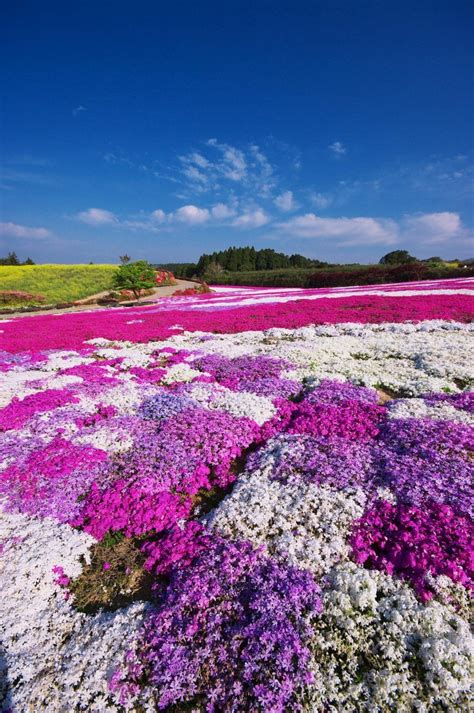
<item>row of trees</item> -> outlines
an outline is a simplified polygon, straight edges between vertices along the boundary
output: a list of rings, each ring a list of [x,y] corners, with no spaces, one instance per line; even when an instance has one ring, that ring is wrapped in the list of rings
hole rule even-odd
[[[17,252],[12,251],[5,257],[0,258],[0,265],[18,266],[19,265],[35,265],[34,261],[29,257],[23,262],[20,261],[16,253]]]
[[[291,268],[309,268],[327,264],[319,261],[310,259],[298,254],[287,255],[271,249],[264,249],[258,250],[253,247],[231,247],[225,250],[201,255],[196,268],[196,273],[201,276],[208,275],[209,273],[222,271],[237,272],[256,271]]]
[[[327,267],[339,267],[336,265],[306,257],[299,254],[288,255],[271,249],[257,249],[248,246],[241,248],[234,247],[208,254],[202,254],[197,263],[180,263],[161,265],[165,269],[170,269],[179,277],[198,277],[210,280],[217,278],[226,272],[233,273],[294,269],[305,269],[312,268],[323,269]],[[440,256],[434,256],[420,261],[405,250],[395,250],[388,253],[381,258],[378,264],[386,266],[406,265],[419,263],[430,264],[440,264],[444,262]],[[341,268],[347,267],[341,264]]]

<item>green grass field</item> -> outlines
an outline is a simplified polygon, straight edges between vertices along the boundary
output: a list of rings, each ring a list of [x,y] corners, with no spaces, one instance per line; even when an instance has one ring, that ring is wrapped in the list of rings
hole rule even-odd
[[[15,290],[44,295],[46,304],[53,304],[63,302],[71,302],[111,288],[112,275],[118,266],[113,265],[34,265],[32,266],[0,266],[0,291]]]

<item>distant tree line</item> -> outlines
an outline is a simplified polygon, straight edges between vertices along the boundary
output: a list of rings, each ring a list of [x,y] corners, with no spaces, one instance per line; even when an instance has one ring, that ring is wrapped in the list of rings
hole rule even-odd
[[[223,270],[231,272],[260,271],[265,270],[297,268],[309,268],[323,265],[322,261],[310,259],[298,254],[287,255],[271,249],[264,249],[258,250],[253,247],[231,247],[225,250],[201,255],[197,265],[197,274],[203,276],[213,272],[219,272]]]
[[[197,263],[163,263],[156,266],[162,269],[171,270],[177,277],[186,278],[204,278],[211,279],[224,272],[240,272],[265,271],[279,269],[291,269],[314,268],[326,266],[328,264],[318,260],[307,258],[298,254],[287,255],[272,249],[256,249],[247,245],[246,247],[231,247],[225,250],[201,255]]]
[[[20,262],[18,258],[16,253],[12,251],[5,257],[0,258],[0,265],[11,265],[15,266],[24,265],[35,265],[34,261],[28,257],[24,262]]]

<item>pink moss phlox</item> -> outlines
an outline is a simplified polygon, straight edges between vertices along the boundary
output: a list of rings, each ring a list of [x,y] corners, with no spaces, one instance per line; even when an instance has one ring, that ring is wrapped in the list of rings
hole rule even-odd
[[[175,526],[160,539],[144,543],[141,550],[148,556],[143,567],[158,576],[168,575],[177,567],[187,567],[199,553],[206,547],[209,537],[207,531],[198,521],[189,520],[182,526]]]
[[[117,413],[117,408],[112,405],[97,404],[96,411],[83,417],[80,417],[75,420],[75,424],[80,428],[94,427],[99,423],[114,417]]]
[[[43,517],[49,516],[65,523],[78,514],[80,507],[78,499],[86,491],[97,477],[108,457],[104,451],[88,446],[73,444],[57,435],[50,443],[31,452],[23,459],[9,465],[4,471],[0,472],[0,494],[5,495],[7,499],[7,510],[27,513]]]
[[[287,429],[287,433],[299,433],[322,437],[340,436],[353,440],[369,440],[375,437],[379,432],[381,423],[385,415],[386,409],[376,404],[370,404],[351,400],[349,401],[341,401],[335,404],[304,401],[299,404],[293,414],[291,422]]]
[[[259,304],[220,310],[214,306],[207,311],[171,309],[160,309],[156,307],[137,308],[136,312],[143,321],[129,325],[130,311],[118,310],[112,314],[108,311],[54,315],[41,315],[29,318],[33,329],[25,330],[23,318],[4,323],[4,333],[0,335],[0,349],[10,352],[47,349],[81,348],[85,341],[99,337],[117,341],[124,340],[139,342],[168,338],[174,333],[173,326],[179,324],[184,330],[221,333],[235,333],[252,330],[264,330],[274,327],[294,329],[311,324],[404,322],[437,319],[471,321],[474,313],[474,298],[469,295],[450,295],[436,294],[416,296],[382,296],[371,294],[358,296],[304,300],[304,291],[300,301],[272,304]]]
[[[22,399],[14,397],[8,405],[0,410],[0,433],[13,429],[19,429],[35,414],[50,411],[70,403],[75,403],[79,400],[70,389],[48,389],[47,390],[26,396]]]
[[[135,377],[137,381],[145,383],[160,383],[166,374],[166,370],[160,367],[152,368],[148,368],[136,366],[129,369],[129,373]]]
[[[66,575],[62,566],[57,565],[52,568],[52,572],[56,575],[54,579],[54,583],[58,585],[59,587],[63,588],[67,588],[71,582],[71,578]]]
[[[426,575],[444,575],[470,589],[474,589],[474,562],[473,557],[474,525],[471,519],[457,514],[447,505],[432,503],[423,510],[403,503],[396,505],[380,499],[356,524],[351,538],[352,554],[355,561],[369,568],[382,570],[391,575],[396,575],[411,582],[422,601],[428,601],[434,595]]]
[[[191,508],[191,503],[168,491],[154,492],[140,486],[139,482],[129,482],[125,480],[118,480],[107,488],[101,489],[97,483],[93,483],[85,501],[81,514],[70,523],[77,527],[81,527],[98,540],[102,539],[108,531],[121,531],[126,537],[139,536],[152,532],[159,532],[173,526],[177,521],[185,518],[189,515]]]
[[[119,384],[121,382],[115,376],[111,375],[103,361],[95,361],[91,363],[78,365],[59,371],[60,375],[71,375],[80,377],[88,384],[92,384],[100,386],[111,386]]]

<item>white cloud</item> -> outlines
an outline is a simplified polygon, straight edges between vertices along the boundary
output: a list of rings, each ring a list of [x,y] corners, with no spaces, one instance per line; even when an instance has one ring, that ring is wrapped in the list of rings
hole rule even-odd
[[[407,215],[400,220],[366,217],[346,218],[323,218],[311,213],[296,217],[276,225],[278,230],[291,237],[326,240],[333,240],[340,246],[373,245],[379,244],[384,245],[405,244],[413,250],[424,245],[439,243],[448,246],[452,243],[467,244],[472,238],[472,234],[463,225],[459,214],[447,212]]]
[[[42,227],[31,227],[11,222],[0,222],[0,235],[7,237],[31,239],[41,239],[51,237],[52,235],[51,231]]]
[[[332,197],[326,194],[319,193],[315,193],[311,192],[309,196],[309,200],[314,207],[320,210],[323,210],[329,206],[332,202]]]
[[[180,167],[179,172],[185,183],[190,194],[211,191],[220,196],[225,191],[232,191],[237,188],[247,194],[249,200],[256,194],[266,197],[270,197],[276,182],[273,166],[258,145],[252,144],[242,148],[211,138],[206,143],[206,149],[201,152],[195,151],[179,156]]]
[[[74,117],[78,116],[81,112],[87,111],[87,108],[81,105],[79,105],[73,109],[72,113]]]
[[[200,208],[194,205],[185,205],[177,210],[173,215],[173,217],[176,221],[192,225],[198,225],[206,222],[209,220],[210,216],[209,210],[204,208]]]
[[[75,215],[75,218],[80,221],[89,225],[98,226],[117,223],[119,221],[113,212],[104,209],[94,208],[90,208]]]
[[[402,222],[403,229],[406,237],[415,239],[421,235],[424,243],[443,243],[453,239],[462,238],[466,236],[466,232],[462,225],[461,219],[459,214],[450,212],[439,212],[435,213],[415,215],[411,216],[406,216]]]
[[[217,220],[223,220],[234,216],[236,212],[235,209],[224,203],[218,203],[212,207],[211,212],[213,218]]]
[[[235,227],[246,229],[258,228],[262,226],[267,224],[270,220],[269,216],[261,209],[258,209],[244,213],[234,220],[232,224]]]
[[[241,182],[246,178],[247,172],[247,163],[243,152],[235,147],[228,144],[211,143],[210,145],[215,147],[221,151],[223,157],[219,164],[219,170],[225,178],[235,182]]]
[[[320,218],[313,213],[309,213],[279,224],[278,228],[295,237],[318,239],[330,238],[337,239],[339,245],[385,244],[389,245],[397,242],[397,226],[395,222],[390,220],[381,220],[367,217],[345,218]]]
[[[279,195],[274,201],[274,203],[281,211],[285,212],[289,212],[298,208],[294,199],[293,192],[288,190]]]
[[[345,146],[339,141],[335,141],[327,147],[329,148],[328,149],[332,151],[336,156],[341,156],[345,154],[346,154],[347,150]]]
[[[151,217],[154,222],[160,223],[164,223],[166,220],[166,213],[161,209],[156,209],[151,213]]]
[[[198,152],[194,152],[189,155],[189,160],[198,166],[202,168],[206,168],[209,167],[210,163],[204,156]]]
[[[206,187],[209,182],[209,177],[198,168],[198,167],[191,164],[186,164],[182,171],[183,175],[191,182],[196,182],[202,185],[200,187]]]
[[[250,178],[259,194],[268,197],[277,183],[274,176],[274,169],[265,155],[261,150],[258,145],[254,144],[250,146],[250,151],[253,161],[251,165],[252,170]]]

